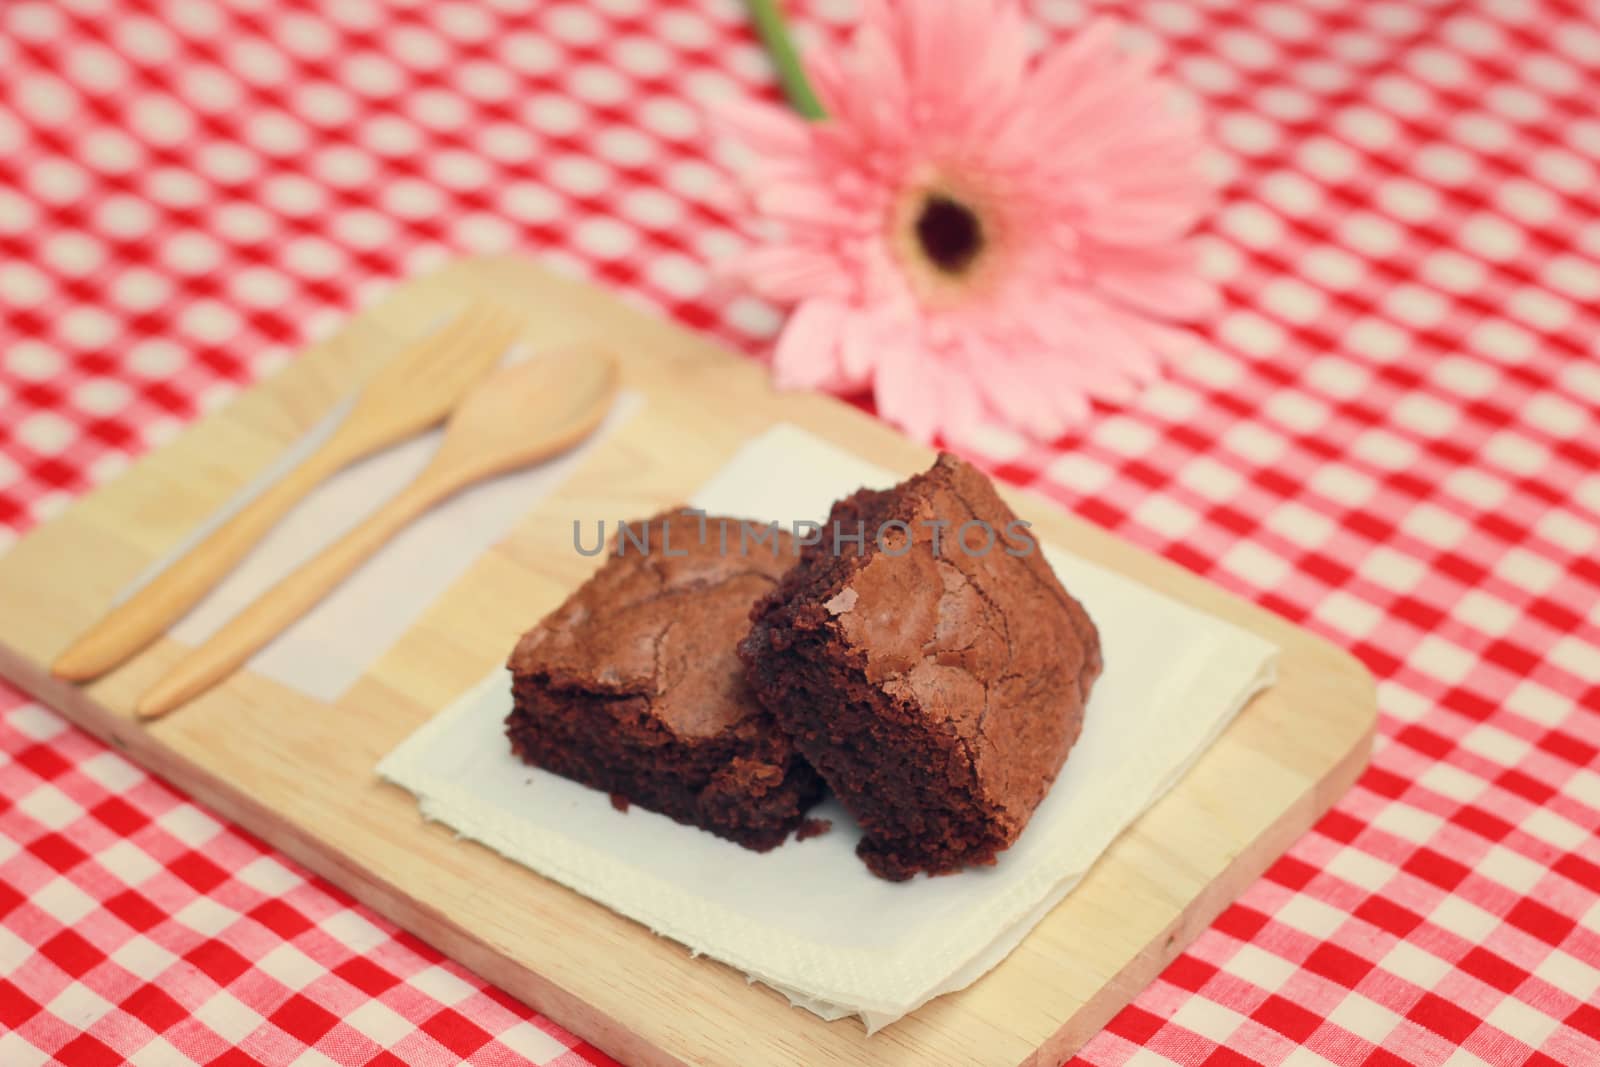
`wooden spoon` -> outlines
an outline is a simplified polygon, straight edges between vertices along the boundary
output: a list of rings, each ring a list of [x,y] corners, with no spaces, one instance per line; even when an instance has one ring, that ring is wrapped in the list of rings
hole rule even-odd
[[[135,710],[143,720],[158,717],[205,692],[247,662],[253,654],[301,617],[388,540],[417,517],[469,485],[545,459],[566,450],[591,434],[611,408],[617,385],[617,368],[613,356],[587,348],[539,357],[499,371],[473,389],[447,424],[445,436],[432,460],[412,484],[385,503],[383,507],[229,621],[200,647],[194,650],[142,697]]]
[[[99,676],[139,652],[197,603],[313,488],[352,462],[410,438],[441,422],[503,354],[515,337],[517,322],[509,311],[474,305],[442,328],[399,352],[381,367],[359,393],[354,406],[327,441],[159,575],[105,615],[57,658],[51,672],[68,681],[86,681]]]

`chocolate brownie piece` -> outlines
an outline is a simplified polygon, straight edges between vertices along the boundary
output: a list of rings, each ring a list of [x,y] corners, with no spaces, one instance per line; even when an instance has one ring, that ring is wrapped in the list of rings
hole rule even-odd
[[[614,804],[634,803],[764,852],[782,842],[821,795],[821,782],[747,687],[735,646],[746,631],[751,604],[770,590],[794,559],[789,538],[721,549],[715,518],[702,528],[699,515],[675,511],[632,526],[633,538],[617,537],[601,570],[519,641],[507,664],[513,675],[514,708],[505,725],[514,751],[526,761],[613,795]],[[647,535],[647,551],[638,548],[641,529]]]
[[[1054,779],[1081,730],[1085,704],[1102,664],[1097,630],[1081,605],[1063,589],[1034,541],[981,472],[952,455],[941,455],[932,468],[887,491],[861,491],[835,505],[819,543],[808,545],[781,583],[752,610],[752,631],[739,647],[753,689],[859,823],[865,835],[857,851],[875,874],[893,880],[990,863],[1016,840]]]

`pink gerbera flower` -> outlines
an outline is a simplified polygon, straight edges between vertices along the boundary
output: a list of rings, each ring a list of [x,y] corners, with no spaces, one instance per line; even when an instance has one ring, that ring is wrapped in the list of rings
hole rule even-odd
[[[813,123],[766,103],[723,102],[718,116],[754,152],[741,175],[756,213],[772,222],[775,236],[738,257],[732,268],[757,294],[795,307],[776,346],[772,366],[779,386],[873,393],[880,414],[919,439],[961,441],[982,421],[998,421],[1042,440],[1057,437],[1087,414],[1090,398],[1123,401],[1156,374],[1173,335],[1159,320],[1195,317],[1212,305],[1214,289],[1197,274],[1194,250],[1183,238],[1208,206],[1213,190],[1201,173],[1202,139],[1198,118],[1177,108],[1149,61],[1122,53],[1103,21],[1030,61],[1024,17],[1009,0],[871,0],[848,53],[810,55],[806,70],[827,118]]]

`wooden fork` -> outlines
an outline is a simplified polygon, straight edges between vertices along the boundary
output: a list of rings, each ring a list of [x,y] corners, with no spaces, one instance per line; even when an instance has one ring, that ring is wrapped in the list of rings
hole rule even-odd
[[[509,311],[485,305],[471,305],[447,325],[396,354],[361,389],[352,408],[329,439],[311,455],[124,602],[114,607],[59,656],[51,668],[56,677],[81,682],[97,677],[139,652],[197,603],[230,570],[312,489],[347,465],[440,424],[505,352],[516,336],[517,320]]]

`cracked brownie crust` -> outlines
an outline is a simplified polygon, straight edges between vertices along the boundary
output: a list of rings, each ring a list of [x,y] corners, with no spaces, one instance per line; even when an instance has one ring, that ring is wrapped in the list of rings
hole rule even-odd
[[[752,688],[864,829],[858,852],[874,873],[893,880],[990,863],[1015,841],[1049,788],[1081,730],[1084,706],[1102,664],[1097,630],[1080,604],[1064,591],[1035,544],[981,472],[955,457],[943,454],[931,469],[888,491],[861,491],[834,505],[822,543],[804,548],[800,561],[752,611],[752,630],[740,647]],[[830,532],[837,527],[853,534],[860,523],[867,535],[861,550],[846,542],[836,555]],[[966,551],[955,541],[967,521],[984,524],[969,528]],[[984,527],[995,532],[994,546],[983,555]],[[888,527],[881,547],[872,534],[893,521],[906,525]]]
[[[760,851],[773,848],[795,829],[821,794],[821,782],[747,687],[735,649],[754,601],[770,591],[794,559],[790,542],[781,533],[776,547],[754,546],[748,555],[719,552],[714,517],[706,544],[700,544],[700,517],[673,511],[648,521],[648,552],[639,552],[631,542],[609,555],[599,571],[554,612],[521,638],[509,659],[515,704],[505,726],[513,749],[525,761],[612,794],[615,803],[635,803]]]

